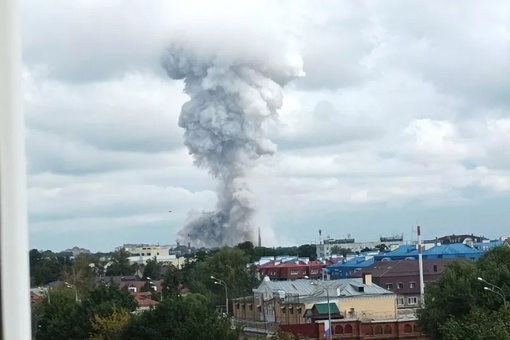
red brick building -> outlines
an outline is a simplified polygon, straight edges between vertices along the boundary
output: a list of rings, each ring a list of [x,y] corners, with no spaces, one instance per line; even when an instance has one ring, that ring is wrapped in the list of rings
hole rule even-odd
[[[420,330],[416,324],[415,320],[394,320],[376,321],[346,320],[332,320],[332,339],[358,340],[379,339],[397,340],[400,339],[429,340]],[[284,332],[291,333],[302,338],[315,339],[324,339],[324,322],[320,321],[316,323],[297,325],[281,325],[280,330]]]
[[[296,260],[284,262],[278,262],[273,260],[258,266],[257,270],[261,278],[266,276],[273,280],[290,280],[301,279],[306,277],[313,278],[322,278],[322,271],[325,265],[319,261],[310,261]]]

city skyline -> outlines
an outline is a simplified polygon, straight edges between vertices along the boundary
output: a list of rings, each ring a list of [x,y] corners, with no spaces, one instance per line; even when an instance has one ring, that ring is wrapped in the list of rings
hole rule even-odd
[[[265,125],[266,134],[279,148],[274,156],[264,158],[248,176],[258,204],[254,236],[260,226],[263,245],[304,244],[318,238],[318,230],[337,238],[349,234],[358,239],[403,233],[407,239],[415,225],[422,225],[424,239],[456,233],[481,234],[494,239],[509,231],[510,167],[508,151],[510,125],[509,96],[509,21],[510,4],[498,0],[489,7],[479,3],[390,2],[327,2],[295,1],[244,3],[225,1],[225,7],[193,1],[188,3],[149,1],[134,4],[122,1],[80,2],[55,1],[51,3],[30,0],[23,3],[25,108],[27,123],[30,246],[41,249],[64,249],[76,246],[105,251],[123,243],[173,243],[179,230],[185,225],[190,211],[207,211],[215,207],[217,182],[203,169],[195,168],[183,142],[183,130],[178,127],[179,110],[188,97],[182,92],[183,82],[168,79],[159,61],[168,42],[195,21],[194,35],[221,27],[234,44],[264,44],[249,38],[263,32],[288,33],[302,56],[306,76],[286,86],[279,121]]]

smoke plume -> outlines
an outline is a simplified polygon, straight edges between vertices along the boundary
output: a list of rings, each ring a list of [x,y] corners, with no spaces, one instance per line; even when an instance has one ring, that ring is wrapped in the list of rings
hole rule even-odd
[[[283,45],[257,48],[251,53],[250,49],[232,48],[232,45],[225,45],[225,49],[204,48],[185,41],[172,43],[162,58],[162,64],[171,79],[184,79],[185,83],[184,91],[191,99],[183,105],[179,119],[179,126],[185,130],[184,143],[194,158],[195,166],[207,169],[212,176],[218,180],[217,196],[218,200],[215,211],[203,212],[187,223],[179,233],[178,237],[185,240],[189,237],[194,245],[212,247],[241,242],[246,240],[255,241],[253,218],[256,211],[256,201],[247,181],[247,174],[261,156],[275,154],[276,146],[263,135],[262,123],[276,117],[283,100],[282,87],[296,77],[303,75],[301,59],[281,50]],[[253,46],[263,46],[261,42],[254,41]],[[277,56],[275,50],[280,50]]]

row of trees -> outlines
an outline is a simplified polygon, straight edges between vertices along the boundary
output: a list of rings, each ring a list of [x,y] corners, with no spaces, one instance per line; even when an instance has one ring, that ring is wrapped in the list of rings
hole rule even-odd
[[[176,339],[209,339],[213,340],[220,339],[239,339],[239,330],[230,328],[228,319],[220,317],[215,311],[213,301],[200,294],[193,294],[183,297],[176,294],[168,294],[156,308],[138,314],[134,312],[136,308],[136,302],[127,290],[121,290],[115,285],[103,284],[91,291],[87,297],[80,302],[76,302],[74,296],[69,290],[61,289],[51,290],[49,297],[35,306],[33,316],[36,339],[102,339],[106,340],[113,339]]]
[[[449,264],[438,281],[426,287],[424,307],[418,311],[419,324],[423,330],[433,339],[467,340],[502,339],[510,339],[510,309],[507,305],[506,299],[510,294],[510,247],[499,247],[488,252],[478,261],[456,261]]]

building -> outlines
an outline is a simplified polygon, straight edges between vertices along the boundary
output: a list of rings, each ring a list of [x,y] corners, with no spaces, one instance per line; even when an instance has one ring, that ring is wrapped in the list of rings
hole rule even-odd
[[[165,246],[145,244],[124,244],[121,248],[130,253],[129,259],[130,263],[136,263],[143,264],[150,260],[156,259],[156,261],[174,265],[175,267],[180,269],[184,262],[184,258],[181,257],[175,254],[171,254],[171,246]]]
[[[415,308],[419,306],[420,296],[419,262],[416,260],[399,260],[397,261],[379,261],[367,267],[363,268],[363,273],[370,273],[372,277],[373,282],[379,286],[397,294],[397,308]],[[429,260],[423,260],[423,273],[425,286],[429,283],[433,282],[439,279],[446,267],[457,259],[431,259]],[[362,273],[357,271],[353,277],[361,277]]]
[[[452,244],[466,244],[467,242],[471,242],[480,243],[489,240],[483,236],[476,236],[472,234],[471,235],[465,234],[458,235],[454,234],[437,238],[434,240],[429,240],[425,242],[427,243]]]
[[[443,258],[448,259],[460,259],[475,260],[481,257],[486,252],[464,244],[454,244],[442,245],[426,244],[423,248],[422,255],[424,259],[439,259]],[[375,261],[391,261],[411,259],[418,259],[418,253],[417,246],[404,245],[392,251],[388,251],[374,256]]]
[[[329,302],[336,306],[336,317],[340,319],[355,319],[359,318],[382,319],[395,319],[397,314],[396,301],[396,294],[373,284],[370,274],[365,277],[330,281],[299,280],[291,281],[272,281],[265,279],[253,292],[253,296],[244,297],[233,300],[233,311],[234,319],[258,322],[265,322],[283,324],[300,324],[311,323],[319,319],[314,314],[314,310],[324,311],[323,304],[327,305],[329,293]]]
[[[317,279],[322,277],[322,273],[324,265],[321,261],[311,261],[307,258],[300,259],[296,258],[292,259],[274,260],[258,265],[257,270],[260,278],[268,277],[271,280],[293,280],[307,278]]]
[[[316,253],[318,258],[324,258],[333,255],[331,251],[334,247],[349,249],[353,252],[359,252],[365,249],[375,249],[376,246],[383,244],[387,247],[392,248],[400,246],[400,245],[409,244],[411,243],[403,240],[403,234],[399,236],[387,237],[380,237],[378,241],[368,242],[356,242],[354,238],[334,239],[329,238],[319,242],[316,246]]]
[[[343,260],[325,268],[325,272],[331,280],[335,280],[340,279],[351,277],[354,273],[359,272],[370,265],[374,264],[375,260],[373,256],[359,256],[347,260]]]

